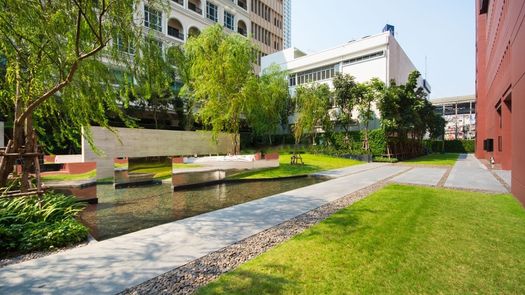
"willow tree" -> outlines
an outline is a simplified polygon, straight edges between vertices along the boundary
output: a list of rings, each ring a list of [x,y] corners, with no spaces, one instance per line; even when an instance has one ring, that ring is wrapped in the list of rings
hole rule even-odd
[[[288,117],[287,108],[290,98],[286,76],[286,72],[282,71],[278,65],[273,65],[264,70],[260,78],[251,80],[249,84],[250,89],[248,93],[247,102],[245,113],[246,118],[249,125],[252,129],[254,134],[259,135],[268,135],[270,145],[272,144],[271,135],[275,133],[283,121],[287,121]]]
[[[34,150],[34,119],[55,117],[56,129],[65,133],[83,126],[89,128],[90,123],[109,128],[107,116],[109,112],[127,121],[119,106],[127,103],[118,101],[118,95],[114,86],[114,75],[107,62],[117,66],[125,65],[130,58],[118,53],[118,46],[108,46],[116,36],[125,43],[139,40],[140,33],[133,24],[137,0],[62,0],[58,1],[12,0],[0,0],[0,50],[6,61],[6,77],[0,93],[1,100],[13,113],[13,135],[6,147],[7,154]],[[5,186],[14,163],[13,157],[2,157],[0,163],[0,187]],[[28,182],[22,184],[22,191],[28,187]],[[121,84],[120,91],[125,91],[126,86]],[[28,167],[24,164],[24,171],[27,176]],[[87,131],[88,141],[90,137]]]
[[[322,128],[326,130],[330,128],[330,117],[328,111],[330,107],[330,102],[331,92],[328,86],[324,84],[314,84],[310,85],[302,85],[297,88],[295,96],[296,110],[296,121],[294,127],[294,135],[296,143],[299,143],[304,133],[310,133],[312,136],[312,143],[314,143],[319,129]]]
[[[190,38],[185,45],[185,52],[191,65],[191,87],[193,91],[192,96],[197,107],[196,118],[205,126],[212,129],[215,138],[222,131],[233,133],[234,155],[238,152],[237,148],[239,139],[238,135],[241,123],[242,116],[246,108],[247,99],[251,89],[250,85],[255,77],[253,67],[255,47],[250,40],[239,34],[227,34],[219,24],[205,28],[198,37]]]

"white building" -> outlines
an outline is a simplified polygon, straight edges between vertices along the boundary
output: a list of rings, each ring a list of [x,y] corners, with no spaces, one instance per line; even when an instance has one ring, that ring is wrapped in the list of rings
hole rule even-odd
[[[170,7],[162,6],[158,7],[152,7],[145,1],[138,7],[136,12],[139,20],[143,21],[143,25],[149,29],[161,43],[165,43],[180,44],[186,41],[189,35],[197,35],[205,28],[216,23],[221,24],[227,31],[236,32],[248,37],[251,22],[249,15],[248,1],[244,0],[215,0],[211,1],[199,0],[171,0],[164,3]]]
[[[353,40],[343,45],[312,54],[307,54],[295,48],[290,48],[267,56],[262,59],[262,71],[273,64],[277,64],[284,70],[289,72],[289,82],[290,92],[293,97],[297,86],[310,83],[323,83],[333,87],[332,80],[336,73],[350,74],[359,82],[365,82],[375,77],[388,84],[393,79],[399,84],[405,84],[410,73],[417,69],[394,37],[392,26],[387,26],[381,34],[363,37],[359,40]],[[430,85],[421,77],[420,83],[430,94]],[[374,120],[373,127],[378,127],[378,120]],[[379,117],[378,110],[374,107],[375,115]]]
[[[445,140],[468,139],[474,139],[476,135],[476,99],[475,95],[465,95],[467,96],[462,96],[438,98],[430,100],[434,107],[436,113],[442,115],[446,122],[444,136]]]

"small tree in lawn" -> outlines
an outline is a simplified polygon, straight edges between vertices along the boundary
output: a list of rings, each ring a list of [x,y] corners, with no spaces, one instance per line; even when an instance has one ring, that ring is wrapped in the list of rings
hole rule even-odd
[[[330,104],[330,100],[331,92],[327,85],[321,84],[315,84],[308,86],[302,85],[297,88],[295,98],[297,118],[294,127],[294,135],[296,144],[300,142],[303,135],[306,131],[312,135],[312,143],[315,144],[318,127],[330,128],[330,119],[328,111]]]
[[[359,120],[364,127],[363,150],[370,154],[369,137],[368,135],[369,131],[369,122],[374,118],[374,113],[372,108],[374,103],[378,100],[384,87],[384,83],[377,78],[372,78],[369,82],[363,83],[358,83],[355,89],[356,99],[359,115]]]
[[[66,133],[94,123],[104,127],[109,127],[107,117],[109,112],[129,123],[121,110],[114,84],[114,74],[103,60],[110,61],[116,66],[121,67],[129,63],[129,56],[123,56],[116,47],[106,46],[117,36],[131,42],[138,40],[141,34],[133,24],[134,10],[138,1],[132,0],[112,0],[87,1],[77,0],[43,1],[0,0],[0,25],[2,29],[0,36],[0,49],[6,61],[6,71],[5,82],[0,93],[0,99],[13,111],[13,135],[6,147],[6,153],[18,153],[22,148],[28,151],[34,150],[34,126],[35,118],[43,119],[51,117],[57,118],[58,129]],[[14,157],[2,157],[0,163],[0,187],[5,186],[14,164]],[[29,167],[27,163],[23,165],[22,191],[26,190],[29,185],[27,178]],[[127,85],[121,85],[120,90],[125,91]],[[90,142],[89,131],[85,134]]]
[[[236,148],[238,144],[239,132],[242,115],[245,110],[250,87],[248,87],[255,77],[253,70],[254,55],[255,49],[250,40],[238,34],[227,34],[219,24],[204,29],[198,37],[189,38],[185,46],[185,51],[191,64],[190,66],[192,95],[191,97],[198,108],[196,116],[204,125],[210,127],[216,137],[220,131],[233,132],[233,143]],[[235,147],[234,154],[238,152]]]
[[[287,114],[286,109],[289,104],[290,97],[285,72],[281,70],[278,65],[273,65],[264,71],[259,79],[250,79],[250,90],[247,98],[246,117],[249,125],[255,134],[260,135],[268,135],[270,144],[272,144],[271,135],[274,133],[284,120],[287,120]]]
[[[356,96],[357,84],[354,77],[350,75],[344,75],[340,73],[337,73],[333,80],[334,90],[334,98],[339,111],[338,115],[337,120],[344,130],[345,134],[345,141],[348,145],[349,138],[350,126],[355,122],[352,118],[352,112],[356,103]]]

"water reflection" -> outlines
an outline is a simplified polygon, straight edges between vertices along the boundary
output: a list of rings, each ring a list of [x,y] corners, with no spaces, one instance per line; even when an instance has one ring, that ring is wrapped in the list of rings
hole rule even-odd
[[[115,190],[111,184],[100,185],[96,186],[99,203],[95,205],[91,205],[82,213],[81,218],[90,229],[93,236],[98,240],[102,240],[169,222],[189,217],[227,207],[305,186],[323,181],[315,178],[299,178],[293,179],[271,181],[213,185],[201,188],[182,190],[173,192],[170,184],[136,187]]]

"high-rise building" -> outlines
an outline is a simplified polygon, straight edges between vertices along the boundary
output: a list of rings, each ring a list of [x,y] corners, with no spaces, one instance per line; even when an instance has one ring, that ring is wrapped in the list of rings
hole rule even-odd
[[[476,97],[477,131],[476,156],[481,159],[494,160],[495,164],[505,170],[511,170],[511,182],[512,192],[525,206],[525,133],[523,129],[525,125],[525,59],[522,54],[525,50],[525,0],[477,0],[476,5]]]
[[[262,57],[275,52],[283,50],[284,46],[284,37],[283,30],[285,25],[284,20],[283,0],[251,0],[250,12],[251,28],[251,36],[260,49],[257,59],[257,64],[260,65],[261,56]]]
[[[284,0],[283,6],[284,16],[284,26],[283,30],[284,38],[284,49],[291,48],[292,46],[291,22],[291,13],[292,9],[291,4],[291,0]]]

